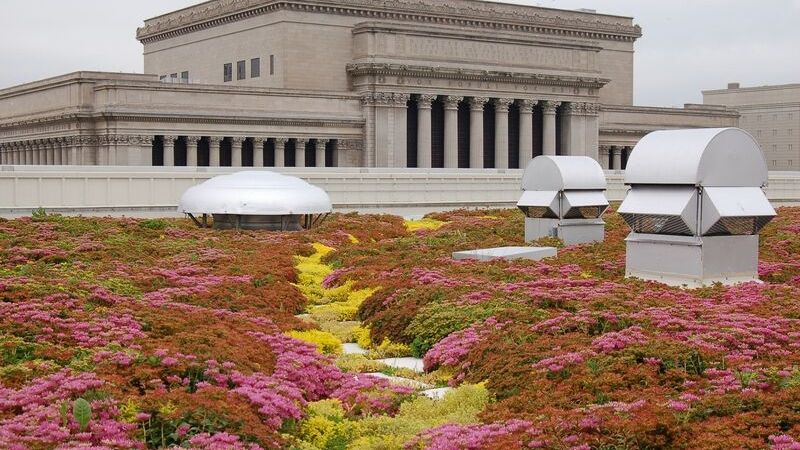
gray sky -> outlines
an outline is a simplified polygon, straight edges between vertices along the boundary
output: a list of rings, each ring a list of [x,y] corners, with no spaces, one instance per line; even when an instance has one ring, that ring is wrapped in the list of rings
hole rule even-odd
[[[738,81],[746,86],[800,82],[800,0],[510,0],[516,3],[566,9],[591,8],[603,13],[633,16],[645,34],[636,44],[635,103],[641,105],[680,106],[684,103],[701,103],[701,89],[723,88],[729,81]],[[0,88],[78,70],[142,72],[141,46],[135,39],[135,29],[147,18],[199,2],[199,0],[0,0]]]

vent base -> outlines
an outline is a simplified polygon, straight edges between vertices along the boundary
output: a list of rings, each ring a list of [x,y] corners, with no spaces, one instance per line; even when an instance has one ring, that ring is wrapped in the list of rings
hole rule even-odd
[[[758,280],[758,236],[715,236],[693,237],[632,233],[626,240],[626,277],[656,281],[673,286],[693,288],[711,285],[715,283],[729,285]]]

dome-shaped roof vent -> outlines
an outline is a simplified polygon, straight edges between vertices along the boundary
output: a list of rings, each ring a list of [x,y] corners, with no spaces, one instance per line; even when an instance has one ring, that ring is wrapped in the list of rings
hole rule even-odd
[[[268,171],[245,171],[227,175],[217,176],[187,190],[180,200],[178,211],[189,215],[199,226],[208,227],[208,216],[213,216],[213,227],[220,229],[231,229],[301,230],[303,227],[308,228],[319,222],[332,211],[332,204],[329,196],[325,191],[298,178]]]

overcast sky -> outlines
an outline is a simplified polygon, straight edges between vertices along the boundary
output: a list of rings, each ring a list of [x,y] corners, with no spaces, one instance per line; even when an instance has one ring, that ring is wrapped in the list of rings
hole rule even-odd
[[[635,103],[641,105],[674,106],[702,101],[700,90],[724,87],[728,82],[739,81],[745,86],[800,82],[800,0],[512,0],[516,3],[567,9],[590,8],[603,13],[631,16],[643,27],[644,35],[636,44]],[[0,88],[78,70],[142,72],[142,47],[135,39],[135,30],[147,18],[199,2],[199,0],[0,0]]]

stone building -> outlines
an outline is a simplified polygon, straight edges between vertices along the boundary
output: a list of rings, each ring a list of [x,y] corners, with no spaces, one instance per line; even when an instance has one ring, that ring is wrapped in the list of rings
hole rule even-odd
[[[730,83],[726,89],[703,91],[704,104],[723,105],[740,113],[740,127],[751,133],[759,143],[765,154],[769,170],[783,170],[796,171],[800,170],[800,84],[793,84],[753,87],[741,87],[739,83]]]
[[[144,75],[80,72],[0,90],[0,164],[51,164],[191,166],[306,166],[317,167],[518,168],[538,154],[588,155],[610,169],[624,168],[627,153],[646,132],[664,128],[737,125],[738,114],[721,107],[652,108],[632,106],[634,45],[642,30],[628,17],[469,0],[213,0],[144,21],[136,36],[144,46]]]

